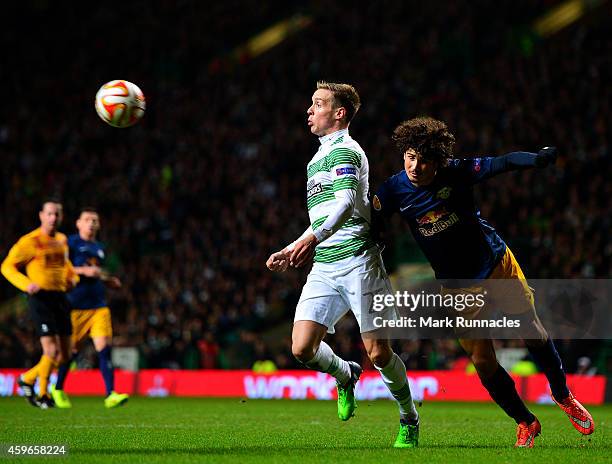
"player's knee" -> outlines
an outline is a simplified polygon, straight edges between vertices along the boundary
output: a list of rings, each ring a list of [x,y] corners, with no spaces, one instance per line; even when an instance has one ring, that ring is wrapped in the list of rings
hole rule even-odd
[[[294,343],[292,346],[292,354],[298,361],[302,363],[306,363],[311,360],[315,356],[314,347],[304,344],[298,344]]]
[[[94,339],[94,347],[97,352],[99,352],[103,350],[108,346],[111,344],[107,342],[106,338],[102,338],[96,339]]]
[[[371,362],[376,366],[381,368],[387,366],[391,360],[392,352],[391,348],[385,344],[374,344],[368,348],[368,356]]]

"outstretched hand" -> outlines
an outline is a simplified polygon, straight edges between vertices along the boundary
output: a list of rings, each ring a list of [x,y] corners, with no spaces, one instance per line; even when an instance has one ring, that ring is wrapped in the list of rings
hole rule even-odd
[[[540,168],[555,164],[557,157],[557,151],[556,147],[545,147],[539,150],[538,155],[536,159],[536,166]]]
[[[273,253],[268,259],[266,263],[269,270],[276,272],[282,272],[286,271],[289,264],[289,257],[290,259],[289,253],[282,249],[281,251]]]

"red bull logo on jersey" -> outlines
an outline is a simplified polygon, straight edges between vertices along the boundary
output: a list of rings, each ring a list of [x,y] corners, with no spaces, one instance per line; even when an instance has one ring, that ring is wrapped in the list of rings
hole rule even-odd
[[[428,211],[425,215],[421,216],[417,221],[419,225],[432,224],[438,221],[444,216],[448,214],[445,208],[438,208],[440,209]]]
[[[447,229],[459,221],[457,214],[453,212],[449,214],[446,208],[442,207],[438,209],[429,211],[424,215],[417,219],[418,227],[419,232],[424,236],[428,237]]]

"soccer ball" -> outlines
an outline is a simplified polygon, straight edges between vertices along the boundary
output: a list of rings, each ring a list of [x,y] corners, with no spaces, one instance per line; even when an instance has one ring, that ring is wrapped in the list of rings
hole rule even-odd
[[[123,128],[131,126],[140,120],[144,114],[146,105],[144,95],[138,86],[126,80],[113,80],[103,85],[96,94],[95,104],[96,112],[103,121],[114,127]]]

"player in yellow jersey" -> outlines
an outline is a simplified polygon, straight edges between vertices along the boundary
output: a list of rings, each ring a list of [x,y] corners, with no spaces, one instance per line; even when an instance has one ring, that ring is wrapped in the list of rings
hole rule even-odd
[[[54,406],[48,392],[48,382],[52,370],[68,360],[71,329],[69,306],[66,294],[79,280],[68,257],[67,237],[57,230],[62,220],[63,211],[61,203],[55,200],[50,200],[43,203],[39,216],[41,224],[39,228],[25,235],[11,248],[0,269],[5,278],[20,290],[27,293],[30,315],[36,326],[43,352],[39,363],[21,376],[18,383],[27,399],[32,405],[45,409]],[[39,378],[39,397],[35,398],[34,385]]]

